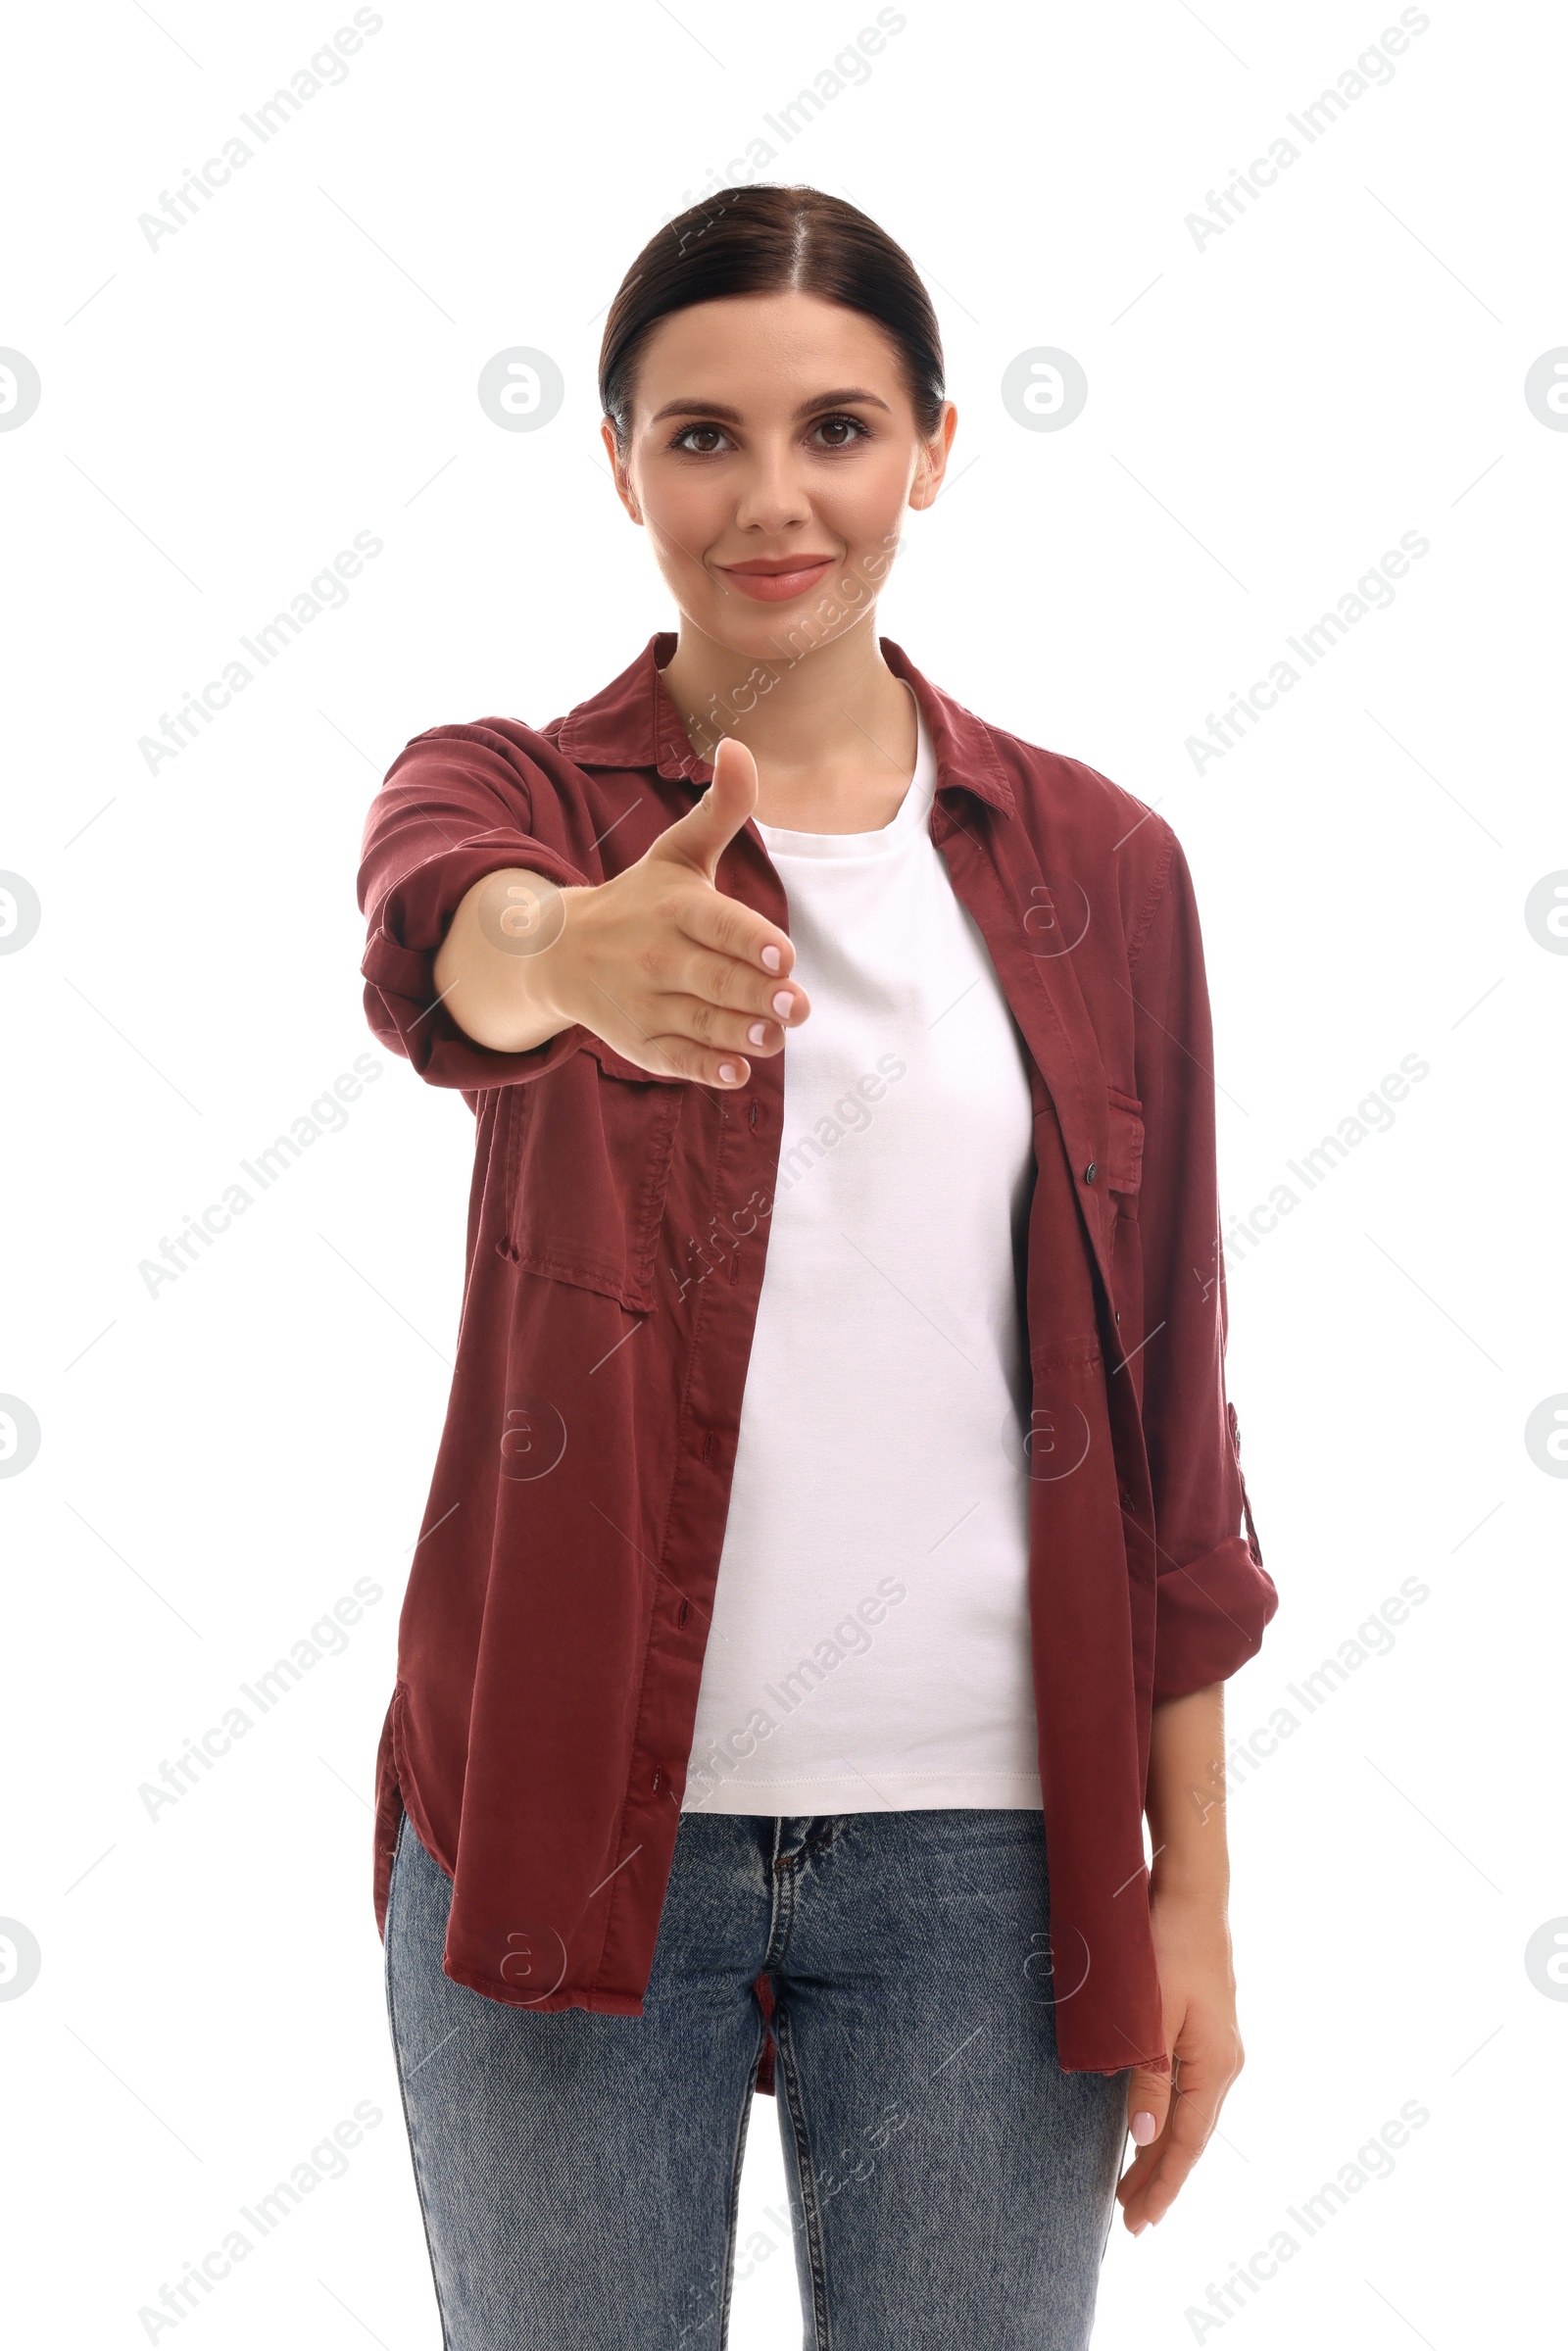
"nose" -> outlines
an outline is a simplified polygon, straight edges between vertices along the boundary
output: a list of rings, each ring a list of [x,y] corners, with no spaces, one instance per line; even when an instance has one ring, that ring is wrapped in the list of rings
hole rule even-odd
[[[811,507],[800,471],[798,453],[789,439],[757,442],[751,450],[738,497],[736,518],[739,528],[771,535],[810,519]]]

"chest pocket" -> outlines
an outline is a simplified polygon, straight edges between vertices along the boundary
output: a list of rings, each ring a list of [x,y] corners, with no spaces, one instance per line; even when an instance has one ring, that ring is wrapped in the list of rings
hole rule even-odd
[[[1109,1115],[1109,1136],[1107,1151],[1107,1187],[1114,1198],[1119,1216],[1135,1220],[1138,1216],[1145,1136],[1141,1100],[1112,1088],[1108,1090]]]
[[[685,1081],[655,1077],[594,1038],[586,1039],[581,1050],[544,1077],[506,1089],[496,1142],[505,1158],[503,1254],[527,1271],[608,1295],[634,1312],[652,1310],[660,1232],[675,1140],[687,1089]]]

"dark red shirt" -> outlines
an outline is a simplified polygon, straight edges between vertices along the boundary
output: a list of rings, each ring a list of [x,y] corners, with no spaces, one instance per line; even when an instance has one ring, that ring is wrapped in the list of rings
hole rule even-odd
[[[436,999],[432,963],[456,906],[485,872],[519,865],[565,885],[598,883],[635,861],[708,782],[659,674],[676,640],[660,634],[610,687],[544,728],[496,717],[423,733],[396,759],[368,812],[359,883],[369,1026],[432,1084],[461,1090],[477,1117],[464,1293],[453,1391],[401,1618],[398,1675],[378,1757],[375,1897],[381,1923],[400,1810],[454,1883],[445,1972],[489,1998],[539,2009],[640,2015],[669,1875],[710,1618],[779,1154],[784,1056],[760,1059],[734,1095],[648,1074],[578,1026],[516,1055],[473,1045]],[[883,657],[916,693],[938,762],[930,834],[984,939],[1028,1051],[1036,1153],[1023,1303],[1034,1403],[1029,1443],[1029,1595],[1061,2063],[1104,2073],[1165,2061],[1142,1827],[1152,1705],[1226,1678],[1254,1653],[1278,1600],[1251,1529],[1223,1372],[1226,1316],[1217,1203],[1209,1013],[1192,879],[1170,827],[1092,768],[990,727],[933,687],[886,638]],[[717,886],[788,930],[786,893],[752,823],[724,851]]]

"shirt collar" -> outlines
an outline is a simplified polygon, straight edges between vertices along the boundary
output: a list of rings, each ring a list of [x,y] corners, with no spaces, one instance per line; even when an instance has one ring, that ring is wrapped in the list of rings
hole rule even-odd
[[[575,707],[561,723],[558,740],[563,754],[578,765],[622,768],[655,767],[661,776],[706,787],[713,770],[694,753],[661,674],[676,648],[675,633],[657,632],[627,668],[598,694]],[[937,791],[961,788],[1010,816],[1015,810],[1014,795],[987,725],[963,707],[929,683],[892,639],[878,639],[887,666],[911,686],[930,734],[937,769]]]

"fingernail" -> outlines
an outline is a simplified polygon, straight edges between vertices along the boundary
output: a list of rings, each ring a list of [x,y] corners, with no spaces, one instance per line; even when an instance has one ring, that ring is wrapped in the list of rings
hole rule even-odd
[[[1150,2225],[1148,2220],[1140,2223],[1133,2229],[1131,2232],[1135,2237],[1142,2234],[1147,2229]]]
[[[752,1024],[748,1031],[749,1041],[760,1048],[766,1043],[766,1028],[764,1023],[759,1021]]]
[[[781,990],[772,998],[772,1010],[782,1018],[787,1018],[793,1006],[793,994],[787,990]]]
[[[760,959],[764,968],[772,973],[777,973],[781,968],[781,954],[777,947],[769,944],[760,951]]]
[[[737,1069],[735,1063],[727,1062],[720,1062],[718,1074],[721,1080],[726,1083],[735,1083],[737,1078]]]
[[[1154,2116],[1148,2112],[1140,2112],[1132,2118],[1130,2129],[1132,2138],[1137,2145],[1149,2144],[1157,2134],[1158,2126]]]

